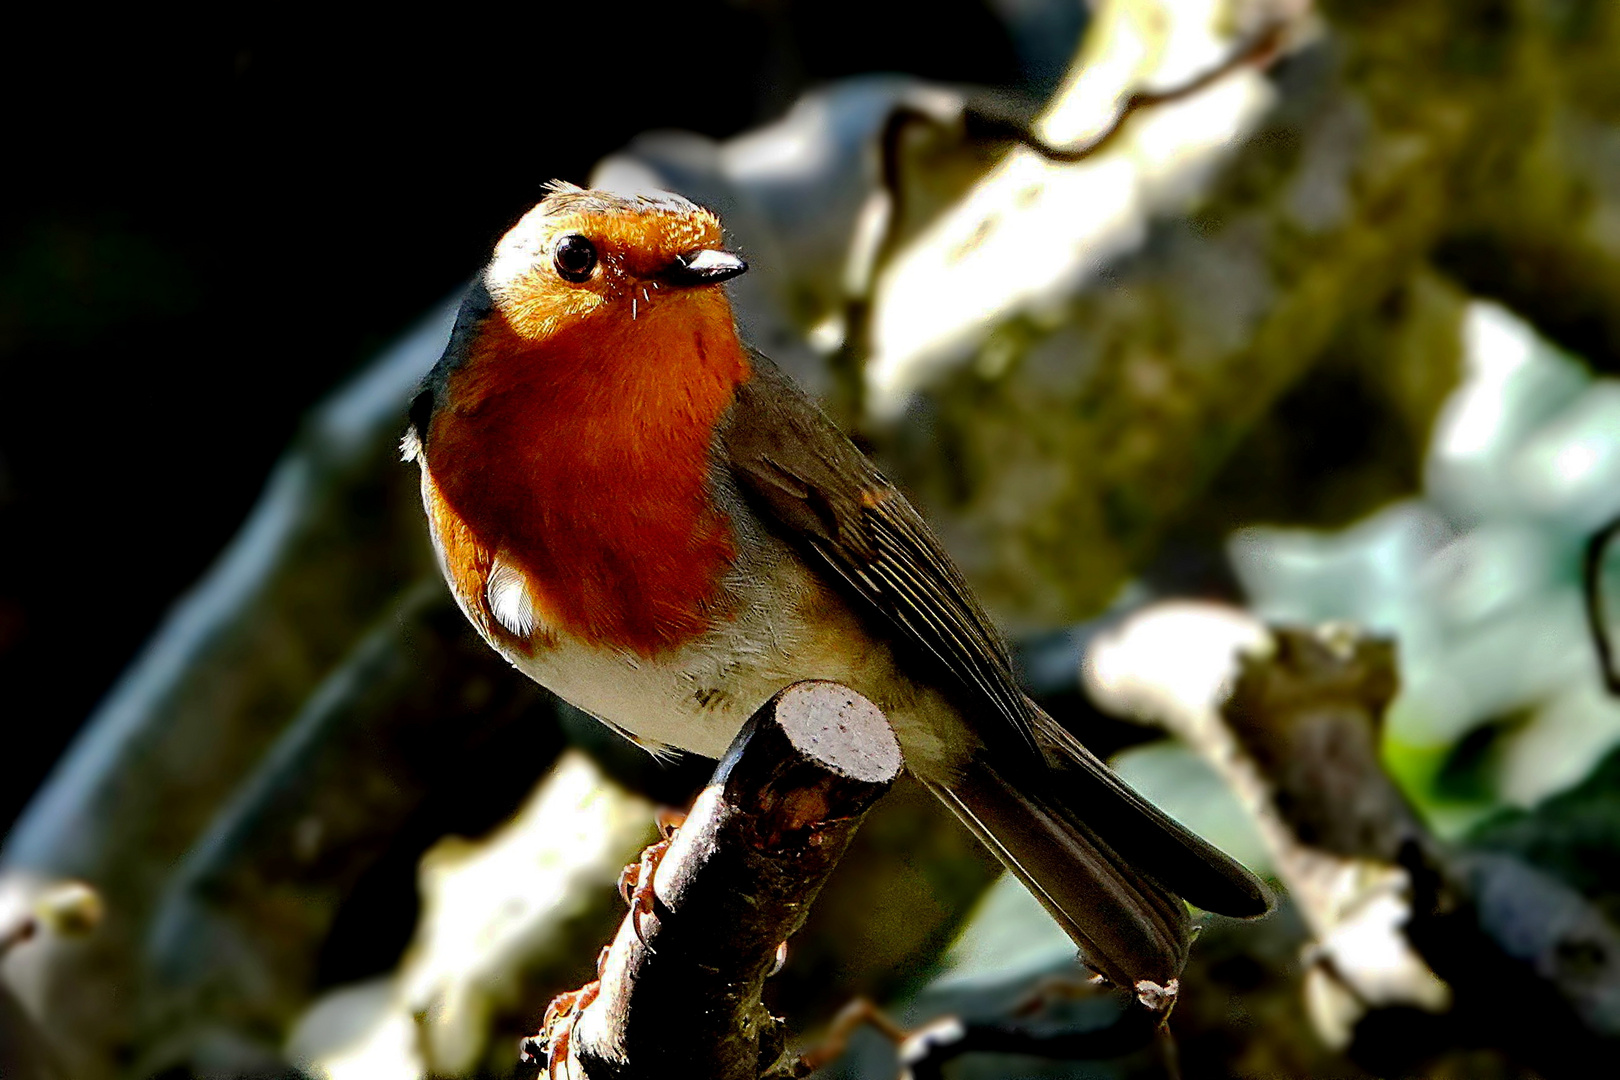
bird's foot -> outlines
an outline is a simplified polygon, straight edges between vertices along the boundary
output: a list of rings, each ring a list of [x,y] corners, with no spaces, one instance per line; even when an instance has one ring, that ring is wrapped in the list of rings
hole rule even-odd
[[[549,1004],[542,1019],[539,1032],[522,1040],[520,1044],[520,1060],[526,1064],[537,1064],[543,1056],[546,1062],[547,1080],[563,1080],[573,1072],[571,1053],[573,1030],[581,1014],[599,996],[601,971],[608,951],[605,947],[598,956],[598,978],[574,990],[557,995]]]
[[[654,890],[654,881],[657,869],[686,816],[684,812],[669,807],[659,808],[655,818],[662,839],[644,849],[638,861],[626,865],[619,875],[618,886],[621,896],[631,911],[632,925],[639,941],[651,951],[643,927],[643,919],[654,916],[656,896]]]

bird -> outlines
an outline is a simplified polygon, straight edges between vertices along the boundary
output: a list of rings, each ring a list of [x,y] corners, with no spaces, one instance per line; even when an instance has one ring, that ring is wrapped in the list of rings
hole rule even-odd
[[[419,464],[422,501],[439,566],[460,608],[484,639],[524,674],[653,752],[684,751],[718,759],[753,712],[785,686],[808,678],[836,681],[866,696],[888,716],[908,768],[1016,875],[1074,941],[1087,967],[1151,1005],[1174,995],[1192,937],[1189,905],[1237,917],[1260,917],[1273,906],[1268,889],[1244,867],[1148,803],[1019,689],[1007,644],[920,513],[787,374],[741,338],[724,283],[747,270],[746,260],[727,248],[718,215],[673,192],[617,193],[552,181],[541,200],[502,236],[463,299],[446,348],[411,400],[402,456]]]

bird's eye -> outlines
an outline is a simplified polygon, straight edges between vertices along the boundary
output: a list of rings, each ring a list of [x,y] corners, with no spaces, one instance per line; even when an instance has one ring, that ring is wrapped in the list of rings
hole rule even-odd
[[[579,234],[569,234],[557,242],[553,257],[555,266],[560,276],[568,281],[577,283],[587,281],[598,262],[596,249],[589,239]]]

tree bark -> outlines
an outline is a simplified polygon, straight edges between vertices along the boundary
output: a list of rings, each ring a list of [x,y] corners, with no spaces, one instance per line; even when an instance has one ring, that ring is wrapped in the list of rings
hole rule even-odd
[[[759,996],[783,943],[802,926],[815,899],[868,810],[901,772],[900,749],[882,714],[863,698],[835,683],[813,682],[793,685],[773,698],[745,725],[656,869],[651,916],[641,915],[633,904],[603,964],[599,995],[581,1014],[572,1043],[576,1064],[593,1080],[679,1075],[732,1080],[755,1080],[779,1058],[783,1043],[780,1024],[764,1009]]]

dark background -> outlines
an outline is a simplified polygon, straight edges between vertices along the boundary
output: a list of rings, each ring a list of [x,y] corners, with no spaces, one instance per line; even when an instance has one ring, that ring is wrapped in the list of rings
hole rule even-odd
[[[701,3],[528,8],[518,16],[447,7],[432,18],[348,28],[247,14],[230,26],[110,24],[86,15],[8,35],[0,48],[0,88],[8,107],[6,199],[0,201],[0,675],[6,743],[0,754],[0,836],[172,601],[196,579],[240,524],[305,409],[472,273],[501,232],[537,199],[539,184],[555,176],[583,183],[593,163],[644,130],[675,126],[722,138],[780,115],[806,86],[857,72],[898,71],[1039,95],[1055,86],[1083,21],[1079,3],[1052,3],[1016,32],[975,0],[936,1],[922,24],[901,0]]]

